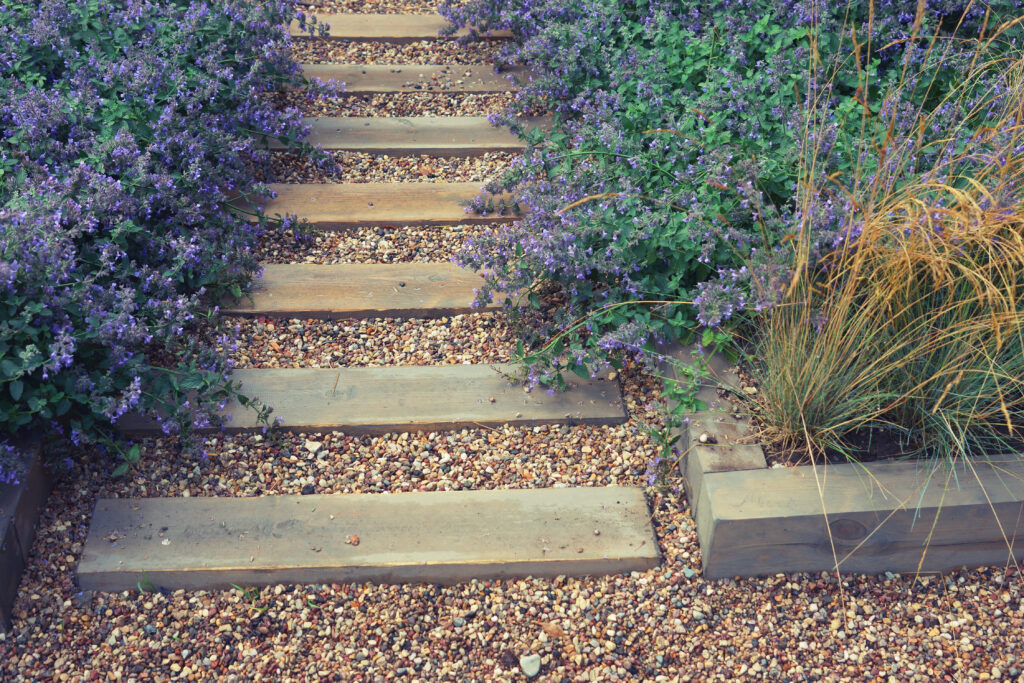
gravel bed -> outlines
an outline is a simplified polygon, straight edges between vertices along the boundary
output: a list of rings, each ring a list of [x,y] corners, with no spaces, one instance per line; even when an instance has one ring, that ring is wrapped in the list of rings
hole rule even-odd
[[[343,96],[314,100],[304,96],[301,91],[291,91],[270,95],[280,108],[295,107],[305,116],[401,117],[424,116],[484,116],[505,112],[511,104],[515,95],[510,93],[483,94],[435,93],[399,93]]]
[[[301,63],[384,64],[493,64],[502,49],[501,41],[479,41],[467,44],[461,44],[454,40],[429,40],[398,44],[394,43],[342,41],[312,38],[293,41],[292,58]]]
[[[300,3],[300,7],[308,12],[317,13],[356,13],[379,14],[433,14],[437,12],[438,3],[425,0],[317,0],[316,2],[306,3]]]
[[[207,442],[208,459],[181,457],[163,440],[146,441],[141,466],[125,479],[110,481],[102,461],[85,459],[55,491],[45,511],[17,603],[13,631],[0,639],[0,678],[6,681],[71,680],[300,680],[523,681],[519,658],[532,653],[541,657],[540,681],[1017,680],[1024,666],[1024,581],[1014,568],[956,572],[946,577],[781,575],[759,580],[707,581],[699,574],[699,549],[685,499],[670,491],[649,490],[663,565],[646,572],[607,577],[476,581],[449,587],[425,585],[279,585],[251,591],[79,594],[73,576],[97,496],[248,496],[302,491],[353,493],[646,483],[644,472],[655,449],[639,423],[659,419],[648,403],[656,393],[652,381],[627,372],[624,377],[632,421],[619,427],[506,428],[356,437],[335,433],[316,437],[324,445],[314,457],[304,448],[304,434],[216,437]]]
[[[469,363],[480,364],[507,362],[514,347],[515,337],[504,316],[496,313],[481,313],[430,319],[406,318],[384,318],[337,320],[266,318],[229,318],[228,323],[236,325],[238,332],[233,337],[238,346],[230,355],[238,368],[321,367],[444,365]]]
[[[273,153],[268,174],[257,174],[261,181],[300,183],[435,182],[477,182],[483,184],[501,177],[518,155],[510,153],[492,153],[471,157],[440,157],[428,155],[402,156],[379,155],[347,151],[335,151],[329,153],[338,169],[331,169],[329,165],[312,163],[296,154],[287,152]]]
[[[483,225],[442,226],[379,228],[368,227],[336,232],[324,232],[297,236],[291,231],[276,231],[272,229],[264,236],[258,257],[262,263],[318,263],[322,264],[427,262],[450,261],[465,239],[481,234],[489,226]]]

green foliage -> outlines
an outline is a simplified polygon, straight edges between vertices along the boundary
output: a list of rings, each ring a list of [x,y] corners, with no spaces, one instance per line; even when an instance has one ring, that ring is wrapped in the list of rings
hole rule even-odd
[[[100,442],[123,458],[115,470],[121,474],[139,459],[137,451],[119,443],[115,424],[129,410],[158,418],[167,434],[183,434],[218,423],[220,406],[237,394],[225,349],[230,347],[210,305],[227,292],[241,294],[259,268],[254,249],[267,221],[240,219],[229,204],[241,188],[253,196],[267,196],[267,188],[254,180],[252,169],[266,157],[265,138],[296,139],[304,130],[299,111],[278,111],[259,94],[302,82],[299,70],[288,54],[286,24],[295,12],[288,0],[204,2],[185,0],[150,2],[44,0],[40,3],[0,2],[0,156],[0,404],[0,432],[47,431],[80,443]]]
[[[831,245],[842,228],[843,196],[811,208],[800,203],[800,184],[836,173],[868,179],[879,170],[856,153],[867,138],[882,146],[894,132],[888,123],[907,124],[913,110],[942,108],[958,74],[974,60],[1005,47],[1000,41],[985,42],[1013,5],[999,4],[991,13],[953,1],[926,8],[911,36],[914,5],[887,2],[871,11],[860,5],[825,7],[799,2],[648,3],[592,0],[570,7],[557,0],[520,0],[510,5],[478,0],[464,9],[447,8],[460,21],[513,30],[522,41],[509,57],[529,64],[538,75],[520,100],[525,105],[540,103],[556,111],[556,126],[548,135],[531,135],[525,161],[502,185],[519,193],[527,212],[516,226],[475,239],[461,260],[488,273],[481,299],[502,291],[525,340],[521,357],[536,380],[558,384],[564,371],[589,376],[624,355],[649,356],[656,340],[699,341],[700,329],[732,324],[737,312],[765,310],[775,304],[792,263],[791,237],[807,211],[816,211],[812,233],[819,244]],[[929,76],[901,89],[898,102],[880,97],[910,72]],[[970,116],[969,99],[943,110],[948,121]],[[973,40],[982,25],[989,27],[985,40]]]

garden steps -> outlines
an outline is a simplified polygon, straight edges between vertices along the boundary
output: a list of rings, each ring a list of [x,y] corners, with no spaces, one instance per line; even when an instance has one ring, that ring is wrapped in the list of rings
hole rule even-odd
[[[472,156],[493,152],[517,152],[524,149],[525,143],[507,129],[492,125],[486,117],[370,117],[311,117],[304,120],[312,127],[308,142],[328,150],[345,150],[371,154],[406,155]],[[522,119],[525,128],[549,128],[551,121],[548,116]],[[271,149],[285,149],[288,145],[273,138],[270,142]]]
[[[280,495],[249,498],[201,497],[187,498],[101,499],[97,502],[78,571],[80,590],[119,591],[140,589],[197,590],[278,584],[416,582],[452,584],[473,579],[599,575],[650,569],[659,563],[659,553],[643,491],[634,487],[571,488],[327,495]]]
[[[375,64],[359,65],[327,63],[323,64],[302,64],[303,75],[309,80],[334,81],[345,86],[339,95],[358,95],[404,93],[461,93],[470,94],[505,93],[517,90],[516,82],[528,74],[526,67],[514,67],[496,74],[492,65],[439,65]]]
[[[393,264],[344,264],[340,265],[298,264],[265,265],[263,274],[247,297],[225,301],[221,306],[221,312],[232,315],[333,319],[379,317],[440,317],[501,308],[495,302],[482,309],[472,309],[475,290],[484,283],[478,274],[449,263],[397,263]]]
[[[421,15],[411,14],[314,13],[310,13],[316,18],[318,24],[328,24],[330,28],[329,40],[357,42],[376,42],[403,43],[427,40],[451,39],[467,35],[469,31],[462,29],[452,36],[440,36],[440,31],[448,25],[447,21],[438,14]],[[512,34],[508,31],[493,31],[482,36],[488,39],[508,39]],[[298,22],[294,20],[289,27],[291,35],[297,37],[309,37],[309,34],[300,30]]]
[[[148,588],[197,590],[275,584],[374,582],[426,582],[448,584],[477,579],[598,575],[648,570],[661,560],[644,492],[638,487],[574,488],[293,496],[102,499],[97,502],[77,576],[81,590],[115,591]],[[618,379],[567,378],[566,392],[531,391],[508,379],[514,365],[447,365],[236,370],[232,375],[243,394],[273,408],[272,418],[281,429],[310,433],[333,431],[358,434],[560,424],[617,425],[628,420]],[[267,265],[249,298],[224,303],[227,314],[335,318],[383,316],[433,317],[468,312],[480,276],[448,263],[335,265],[307,264]],[[480,196],[479,183],[272,184],[277,197],[262,206],[267,216],[295,214],[322,229],[509,222],[514,216],[467,214],[463,204]],[[313,119],[313,143],[322,147],[393,155],[470,155],[523,149],[523,144],[482,117],[428,119]],[[303,66],[306,77],[345,81],[347,94],[419,92],[507,92],[515,86],[488,66],[308,65]],[[438,17],[326,17],[335,39],[397,42],[435,38],[443,23]],[[263,431],[252,409],[229,401],[227,432]],[[117,425],[128,434],[161,434],[155,421],[128,414]]]
[[[607,425],[624,423],[626,416],[617,380],[567,378],[568,390],[548,394],[545,390],[525,391],[519,383],[510,383],[503,374],[516,371],[514,366],[464,365],[270,369],[236,369],[232,375],[244,395],[260,400],[272,407],[281,428],[307,432],[340,431],[347,433],[376,433],[449,430],[471,427],[494,427],[506,424],[526,426],[561,423]],[[230,432],[250,432],[264,429],[254,411],[231,401],[223,412],[232,416],[225,429]],[[155,421],[130,414],[119,421],[118,426],[124,433],[141,435],[162,433]]]
[[[267,216],[296,214],[317,228],[327,230],[348,229],[363,226],[377,226],[384,227],[496,223],[512,221],[516,217],[507,212],[503,216],[494,211],[485,215],[466,212],[465,204],[481,195],[481,183],[464,182],[460,183],[302,183],[269,185],[277,194],[277,198],[266,201],[262,207]],[[494,201],[500,201],[503,197],[498,195]]]

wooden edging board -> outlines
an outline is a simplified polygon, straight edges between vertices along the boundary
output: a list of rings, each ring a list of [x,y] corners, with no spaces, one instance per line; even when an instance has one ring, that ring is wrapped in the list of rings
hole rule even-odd
[[[7,632],[11,624],[12,610],[22,574],[27,564],[38,520],[52,487],[52,480],[43,465],[43,460],[39,443],[33,442],[22,447],[31,453],[27,472],[16,485],[0,484],[0,633]]]
[[[526,143],[506,128],[492,125],[486,117],[306,117],[303,122],[311,127],[308,143],[319,146],[326,150],[345,150],[392,156],[410,155],[467,156],[480,155],[492,152],[518,152],[524,149]],[[525,117],[519,120],[526,129],[538,128],[551,129],[551,117]],[[268,139],[270,149],[287,149],[289,144],[276,139]]]
[[[116,591],[134,589],[144,581],[163,589],[212,589],[281,583],[420,582],[451,584],[477,579],[602,575],[646,570],[658,565],[660,555],[644,493],[639,487],[572,487],[541,489],[413,492],[390,494],[277,495],[245,498],[219,497],[126,498],[97,500],[77,575],[82,590]]]
[[[516,91],[521,83],[531,81],[534,75],[523,66],[515,66],[496,73],[494,65],[484,64],[456,65],[363,64],[308,63],[302,65],[303,76],[309,80],[318,80],[324,83],[333,82],[343,89],[337,95],[346,96],[403,93],[465,93],[470,94],[503,93]]]
[[[342,230],[372,226],[381,227],[508,223],[517,219],[512,195],[489,195],[494,209],[486,213],[468,212],[466,205],[484,194],[480,183],[464,182],[442,183],[410,183],[316,183],[268,184],[277,196],[263,203],[263,211],[269,216],[296,215],[318,230]]]
[[[437,317],[496,310],[502,306],[497,300],[476,309],[472,306],[476,291],[483,283],[480,275],[451,263],[329,264],[265,264],[262,276],[254,282],[252,290],[239,299],[230,296],[221,302],[221,312],[229,315],[332,319],[386,317]]]
[[[342,431],[349,433],[377,434],[398,431],[430,431],[478,426],[493,427],[509,424],[528,426],[559,423],[576,424],[621,424],[627,420],[618,380],[567,378],[565,392],[525,391],[520,383],[508,380],[512,365],[468,365],[355,367],[338,368],[238,369],[231,374],[243,394],[272,406],[273,416],[282,428],[309,432]],[[253,410],[230,400],[223,411],[232,418],[224,427],[229,432],[251,432],[265,429]],[[157,421],[131,413],[120,418],[118,428],[130,434],[158,434],[162,431]]]
[[[792,572],[840,571],[844,573],[931,572],[1004,564],[1024,559],[1024,460],[1017,454],[949,465],[912,461],[769,468],[760,445],[754,443],[746,418],[719,396],[714,384],[738,386],[736,371],[718,357],[710,362],[717,378],[701,390],[707,409],[692,415],[680,431],[681,466],[703,556],[703,573],[709,578],[749,577]],[[667,354],[685,362],[690,351],[676,347]]]

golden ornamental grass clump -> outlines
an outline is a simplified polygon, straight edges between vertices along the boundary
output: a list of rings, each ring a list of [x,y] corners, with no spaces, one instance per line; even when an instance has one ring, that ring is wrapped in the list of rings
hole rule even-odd
[[[983,65],[974,74],[993,68],[1006,69],[1005,91],[993,94],[990,102],[1001,102],[995,121],[964,137],[963,130],[950,130],[940,143],[889,139],[873,153],[906,156],[877,164],[884,170],[867,182],[844,185],[857,188],[848,217],[849,235],[834,252],[814,261],[808,253],[812,240],[801,231],[794,241],[798,266],[781,305],[761,318],[755,341],[754,371],[761,388],[756,405],[768,434],[815,456],[830,451],[852,456],[851,435],[884,429],[898,436],[906,454],[952,458],[1021,450],[1024,425],[1024,149],[1024,62],[1019,60]],[[896,177],[928,151],[924,145],[950,144],[955,140],[967,140],[953,153],[935,155],[938,160],[927,172]],[[808,202],[842,184],[831,177],[832,188],[808,188]],[[918,131],[932,124],[929,116],[921,113]]]

